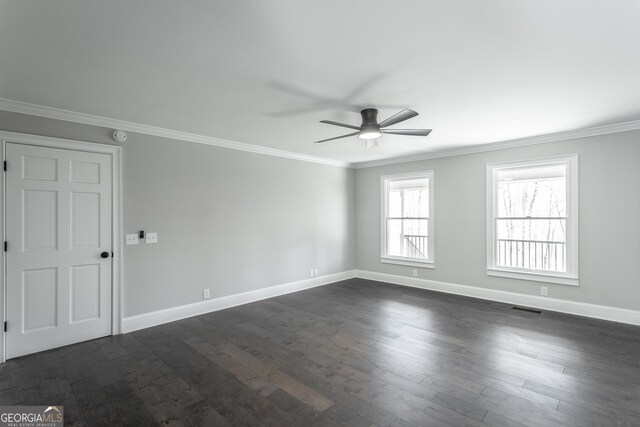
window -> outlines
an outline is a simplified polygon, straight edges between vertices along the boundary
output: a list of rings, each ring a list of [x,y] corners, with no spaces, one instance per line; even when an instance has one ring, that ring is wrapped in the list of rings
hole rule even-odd
[[[578,285],[577,256],[578,252],[577,171],[577,155],[573,155],[532,161],[487,166],[488,270],[489,275],[572,285]]]
[[[433,268],[433,229],[434,225],[433,216],[433,171],[387,176],[382,176],[382,250],[381,261],[387,263]]]

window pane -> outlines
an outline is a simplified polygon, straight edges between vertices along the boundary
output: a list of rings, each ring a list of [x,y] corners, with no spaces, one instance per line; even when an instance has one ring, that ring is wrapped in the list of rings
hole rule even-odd
[[[554,272],[566,272],[566,219],[535,219],[513,220],[496,219],[496,226],[497,239],[496,244],[496,265],[502,267],[509,267]]]
[[[411,178],[413,179],[394,180],[388,182],[387,207],[387,216],[399,218],[402,217],[421,217],[428,218],[429,200],[428,186],[429,184],[428,178]]]
[[[419,178],[397,179],[388,181],[389,183],[389,190],[395,190],[417,188],[421,188],[428,187],[428,178],[424,177]]]
[[[388,206],[388,217],[402,217],[402,190],[393,190],[389,191],[387,200]]]
[[[383,256],[396,257],[424,261],[429,260],[428,248],[429,188],[430,182],[426,172],[425,175],[406,178],[386,179],[384,185],[386,192],[386,216],[383,220],[385,228]]]
[[[503,267],[519,268],[539,271],[556,272],[566,273],[566,244],[562,242],[545,242],[518,240],[504,240],[498,239],[496,243],[496,266]]]
[[[550,276],[562,276],[569,275],[571,280],[578,274],[572,263],[576,258],[578,248],[570,245],[576,245],[577,225],[569,216],[576,213],[569,211],[570,191],[575,191],[577,182],[569,179],[569,173],[577,164],[577,155],[571,155],[545,161],[520,162],[509,165],[490,165],[488,177],[493,179],[489,188],[489,196],[494,195],[489,208],[493,210],[493,217],[488,218],[490,231],[494,234],[489,251],[488,269],[499,268],[518,270],[523,273],[546,273]]]
[[[427,259],[428,255],[428,220],[387,219],[387,235],[386,237],[387,247],[386,255],[410,258]]]
[[[496,234],[498,239],[524,240],[547,241],[565,242],[566,238],[565,234],[566,224],[566,219],[496,219]]]
[[[566,217],[566,164],[545,165],[517,168],[509,168],[497,171],[497,205],[499,217]]]
[[[428,218],[428,187],[426,188],[408,189],[404,190],[404,217],[411,217],[415,218],[417,217]]]

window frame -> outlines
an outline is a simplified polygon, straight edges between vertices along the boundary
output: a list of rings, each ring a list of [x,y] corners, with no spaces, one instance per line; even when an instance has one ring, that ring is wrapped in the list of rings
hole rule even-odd
[[[487,164],[486,182],[487,234],[487,275],[574,286],[579,286],[578,275],[579,267],[578,212],[578,154],[565,155],[524,160]],[[496,234],[496,221],[498,209],[497,187],[497,170],[523,167],[540,166],[565,162],[567,168],[566,179],[566,272],[549,272],[520,268],[498,266],[496,262],[497,253]]]
[[[427,170],[407,173],[384,175],[380,177],[381,183],[381,262],[391,264],[433,269],[435,264],[435,232],[435,211],[434,206],[435,194],[434,190],[435,186],[434,175],[434,170]],[[427,227],[428,236],[427,243],[428,258],[424,260],[416,258],[393,256],[387,254],[387,228],[388,196],[388,182],[397,180],[412,179],[427,178],[429,183],[428,188],[429,195],[428,200],[429,207]]]

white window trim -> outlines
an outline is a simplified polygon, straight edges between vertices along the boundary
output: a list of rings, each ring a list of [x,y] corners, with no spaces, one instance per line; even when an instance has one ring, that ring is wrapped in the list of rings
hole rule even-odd
[[[486,182],[487,236],[487,275],[492,276],[559,284],[574,286],[579,286],[578,276],[579,266],[578,250],[579,246],[578,235],[578,154],[556,156],[519,161],[487,164]],[[558,162],[567,162],[567,230],[566,234],[567,250],[567,273],[533,271],[522,269],[498,267],[495,262],[496,247],[495,242],[495,218],[497,211],[497,203],[495,179],[495,170],[504,168],[540,165]]]
[[[381,176],[381,263],[392,264],[432,269],[435,268],[435,250],[435,236],[434,231],[435,227],[434,200],[435,187],[434,174],[433,170],[422,171]],[[391,256],[386,254],[386,240],[387,232],[386,227],[387,223],[386,219],[387,213],[387,194],[388,194],[386,182],[389,180],[421,178],[425,177],[429,180],[429,208],[428,231],[428,259],[424,260],[418,260],[414,258]]]

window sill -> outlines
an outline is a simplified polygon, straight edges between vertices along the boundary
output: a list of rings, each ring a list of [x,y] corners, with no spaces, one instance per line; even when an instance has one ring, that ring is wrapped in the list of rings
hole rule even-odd
[[[492,276],[525,280],[574,286],[579,286],[578,277],[558,276],[547,274],[507,270],[495,268],[487,268],[487,275]]]
[[[425,261],[415,261],[406,259],[402,259],[387,257],[381,257],[380,261],[383,263],[400,265],[416,267],[421,268],[434,269],[435,267],[433,262]]]

